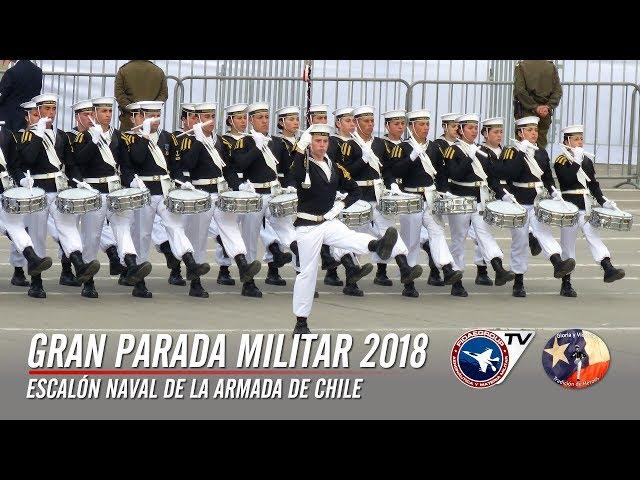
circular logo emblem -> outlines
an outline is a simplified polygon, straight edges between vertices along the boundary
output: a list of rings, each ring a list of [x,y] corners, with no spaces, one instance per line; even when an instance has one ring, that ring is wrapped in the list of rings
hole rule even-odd
[[[608,371],[610,360],[609,350],[603,340],[591,331],[577,329],[562,331],[552,336],[546,344],[542,354],[542,365],[548,376],[556,383],[566,388],[575,389],[582,389],[590,386],[602,380]]]
[[[490,330],[473,330],[465,333],[457,339],[453,347],[451,355],[451,364],[454,373],[461,382],[472,388],[488,388],[499,382],[507,372],[509,364],[509,353],[505,341]]]

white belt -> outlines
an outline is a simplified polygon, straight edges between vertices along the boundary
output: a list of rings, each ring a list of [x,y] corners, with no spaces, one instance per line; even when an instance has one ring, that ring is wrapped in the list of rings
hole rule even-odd
[[[205,179],[200,179],[194,180],[191,182],[193,186],[198,185],[211,185],[219,183],[219,178],[207,178]]]
[[[480,187],[488,184],[484,181],[466,182],[462,182],[451,180],[449,181],[452,183],[460,186],[469,187]]]
[[[101,184],[110,182],[121,179],[118,175],[111,175],[113,176],[105,177],[86,178],[83,180],[87,183],[96,183]]]
[[[436,189],[435,185],[431,184],[433,185],[431,185],[427,187],[404,187],[404,191],[414,193],[422,193],[426,191],[432,191]]]
[[[280,178],[284,178],[285,177],[284,173],[279,173],[276,175]]]
[[[269,188],[276,185],[279,185],[279,181],[277,180],[273,180],[273,181],[262,183],[256,183],[252,182],[252,184],[254,187],[255,188]]]
[[[505,180],[500,180],[500,184],[503,185],[507,185],[507,181]]]
[[[524,188],[534,188],[545,185],[542,183],[544,182],[531,182],[525,183],[517,182],[513,182],[513,185],[517,187]]]
[[[563,191],[560,193],[567,194],[588,194],[590,193],[588,189],[575,189],[573,190],[569,190]]]
[[[162,175],[144,176],[139,176],[138,178],[143,181],[160,181],[165,180],[170,178],[170,177],[167,173],[166,175]]]
[[[302,212],[297,212],[297,217],[302,219],[309,220],[320,223],[324,221],[325,220],[324,216],[320,215],[315,215]]]
[[[383,179],[377,178],[379,179],[368,180],[356,181],[357,185],[360,186],[374,186],[383,183]]]
[[[52,179],[60,176],[63,175],[63,172],[59,171],[58,172],[54,172],[45,174],[39,174],[31,175],[31,179],[37,180]]]
[[[183,176],[188,177],[190,177],[190,172],[188,171],[184,171],[182,172]]]

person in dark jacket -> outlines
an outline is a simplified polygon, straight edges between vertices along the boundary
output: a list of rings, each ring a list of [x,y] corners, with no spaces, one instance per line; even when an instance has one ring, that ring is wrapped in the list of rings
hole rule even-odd
[[[43,76],[41,68],[36,65],[29,60],[17,60],[15,64],[5,72],[0,81],[0,121],[5,121],[5,127],[14,132],[23,127],[24,119],[24,112],[20,105],[41,93]]]

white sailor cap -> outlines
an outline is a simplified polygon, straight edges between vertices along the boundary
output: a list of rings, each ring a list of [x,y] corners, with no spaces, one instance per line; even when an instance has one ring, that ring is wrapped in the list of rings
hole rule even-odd
[[[408,111],[407,117],[409,121],[422,120],[429,120],[431,115],[430,111],[425,109],[419,109],[421,110],[417,110],[409,112]]]
[[[131,112],[135,112],[140,111],[141,108],[139,102],[135,102],[130,104],[129,104],[125,107],[127,111]]]
[[[193,113],[195,110],[196,103],[182,103],[181,106],[181,111],[184,112],[189,112]]]
[[[452,113],[446,113],[442,115],[441,116],[441,121],[444,123],[452,122],[456,122],[458,117],[462,114],[458,113],[450,112]]]
[[[456,122],[460,124],[473,123],[479,123],[479,116],[476,114],[464,114],[462,115],[461,115],[456,118]]]
[[[283,107],[277,110],[276,110],[275,114],[279,117],[296,116],[300,116],[300,108],[296,106],[290,106],[286,107]]]
[[[326,135],[327,136],[331,134],[332,130],[330,126],[326,124],[315,124],[310,126],[309,130],[308,130],[311,135],[316,134],[322,135]]]
[[[36,104],[34,101],[30,101],[19,104],[21,105],[19,106],[25,110],[30,110],[35,109],[37,105]]]
[[[488,127],[502,127],[504,126],[504,122],[502,117],[491,117],[493,118],[488,118],[482,121],[482,126],[483,128]]]
[[[45,93],[40,95],[39,95],[32,98],[31,101],[35,102],[37,106],[44,105],[56,105],[58,101],[58,95],[51,93]]]
[[[325,104],[316,104],[310,106],[308,111],[310,115],[319,114],[327,114],[329,110],[329,106]]]
[[[247,103],[237,103],[225,107],[225,111],[227,116],[228,116],[241,113],[246,113],[246,112],[248,105]]]
[[[91,103],[92,102],[94,107],[109,107],[113,108],[113,106],[115,99],[114,97],[101,97],[97,98],[91,99]]]
[[[365,105],[354,108],[352,113],[355,118],[357,118],[365,116],[373,116],[374,114],[375,108],[372,106],[366,105]]]
[[[71,107],[75,113],[78,113],[84,111],[93,111],[93,105],[92,101],[88,100],[84,100],[76,103],[71,106]]]
[[[391,110],[393,111],[388,111],[383,113],[382,115],[385,120],[385,121],[389,121],[397,119],[405,119],[406,115],[406,111],[404,110]]]
[[[160,101],[141,101],[139,102],[138,102],[140,109],[144,111],[159,111],[163,108],[164,102]]]
[[[570,125],[562,129],[561,131],[563,135],[574,134],[584,134],[584,125],[580,125],[576,124],[578,125]]]
[[[265,111],[269,112],[269,103],[265,102],[256,102],[249,105],[247,110],[248,110],[249,115],[255,114],[256,113]]]
[[[336,119],[338,119],[344,116],[352,116],[353,114],[353,107],[342,107],[344,108],[337,109],[333,111],[333,114]]]
[[[515,125],[518,127],[526,126],[531,125],[538,125],[540,118],[536,116],[526,116],[515,121]]]
[[[215,102],[202,102],[204,103],[200,103],[194,104],[194,111],[197,113],[215,113],[217,109],[217,103]]]

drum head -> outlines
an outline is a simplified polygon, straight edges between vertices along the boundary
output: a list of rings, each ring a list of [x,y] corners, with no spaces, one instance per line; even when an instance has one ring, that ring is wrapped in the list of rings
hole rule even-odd
[[[526,211],[522,206],[501,200],[497,200],[486,204],[486,208],[491,211],[496,213],[516,215],[525,213]]]
[[[39,197],[45,195],[45,191],[43,189],[36,187],[32,187],[31,194],[29,188],[21,187],[17,187],[6,190],[2,195],[8,198],[21,199],[25,199]]]
[[[284,193],[286,194],[282,194],[272,197],[269,201],[269,203],[280,203],[289,202],[297,199],[297,193]]]
[[[612,209],[610,209],[602,207],[596,207],[592,209],[592,210],[600,214],[612,217],[620,218],[624,218],[628,219],[632,218],[632,215],[627,212],[620,211]]]
[[[572,214],[578,212],[578,207],[571,203],[566,201],[563,203],[562,201],[553,199],[546,199],[539,202],[539,206],[548,211],[559,213],[568,213]]]
[[[72,188],[70,189],[64,190],[58,193],[58,197],[65,199],[87,199],[92,198],[99,195],[87,189],[81,188]]]
[[[209,195],[209,193],[199,190],[176,189],[169,192],[168,196],[175,199],[180,200],[197,200],[207,198]]]
[[[137,188],[123,188],[109,193],[109,196],[114,197],[124,197],[128,196],[142,193],[144,190]]]
[[[360,212],[365,212],[369,210],[371,210],[371,205],[367,202],[362,200],[358,200],[353,204],[349,207],[344,210],[346,212],[351,212],[355,213]]]
[[[259,197],[260,195],[256,193],[244,191],[228,191],[220,194],[220,196],[224,197],[235,198],[241,198],[245,199]]]

